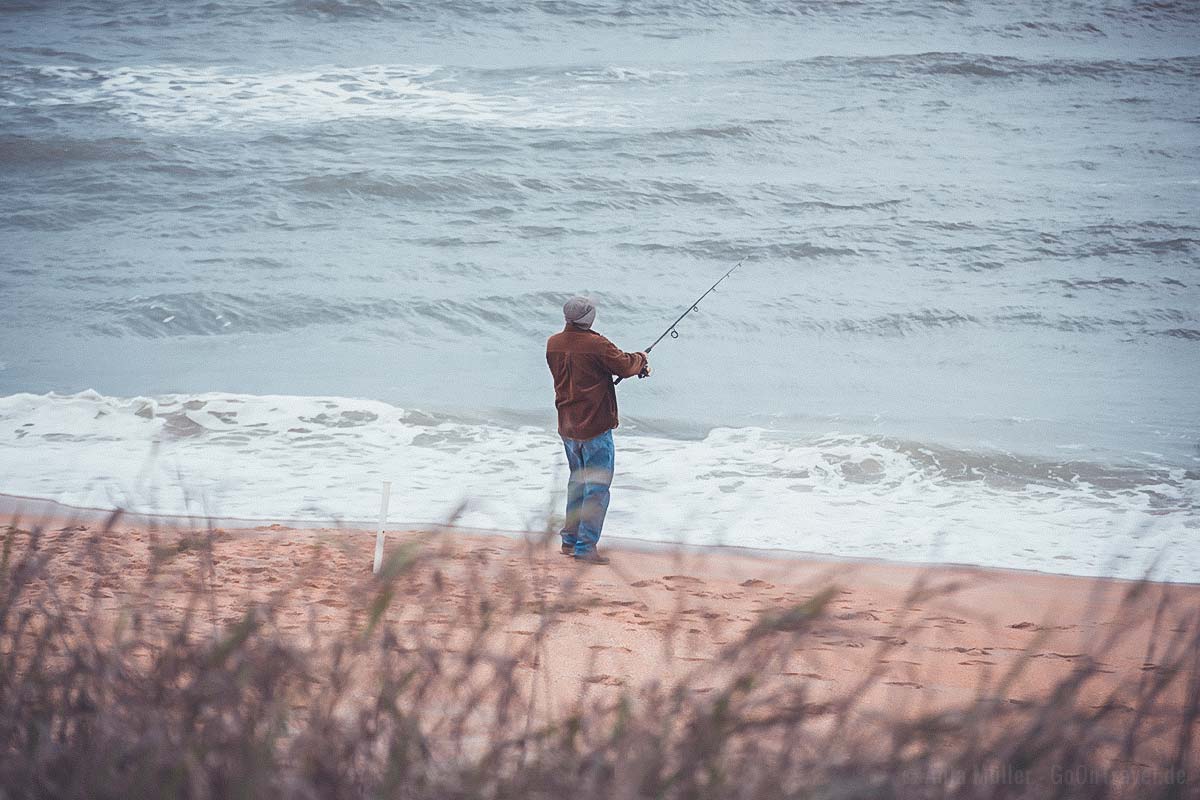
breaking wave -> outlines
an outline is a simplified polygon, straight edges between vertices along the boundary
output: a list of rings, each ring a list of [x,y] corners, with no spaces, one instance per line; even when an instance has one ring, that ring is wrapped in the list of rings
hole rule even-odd
[[[231,69],[181,66],[129,66],[110,68],[41,65],[17,68],[20,80],[9,82],[0,96],[0,107],[38,107],[106,105],[117,116],[151,127],[178,130],[209,128],[237,129],[271,124],[284,128],[345,119],[390,119],[492,126],[543,128],[621,124],[597,97],[590,105],[585,97],[549,106],[536,98],[509,91],[488,93],[450,86],[442,68],[435,66],[379,65],[348,69],[335,67],[297,72],[240,72]]]
[[[944,561],[1087,575],[1138,577],[1155,562],[1154,575],[1165,580],[1200,581],[1200,472],[1164,467],[1110,466],[1078,461],[1052,462],[987,450],[956,450],[931,444],[860,435],[803,435],[757,428],[717,428],[691,440],[620,434],[620,462],[606,536],[771,548],[905,561]],[[416,411],[364,399],[207,394],[117,398],[86,392],[75,395],[16,395],[0,398],[0,490],[76,504],[257,519],[365,520],[377,509],[380,480],[391,480],[398,510],[392,524],[441,520],[461,499],[469,502],[463,524],[520,531],[541,528],[548,498],[562,490],[561,445],[553,431],[534,424],[511,427]]]

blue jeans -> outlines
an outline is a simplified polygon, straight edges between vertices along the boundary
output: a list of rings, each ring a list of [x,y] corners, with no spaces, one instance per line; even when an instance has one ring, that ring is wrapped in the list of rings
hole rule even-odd
[[[561,532],[563,544],[574,548],[575,555],[580,556],[594,552],[602,529],[609,503],[615,456],[611,430],[591,439],[579,440],[562,437],[570,470],[567,495],[565,524]]]

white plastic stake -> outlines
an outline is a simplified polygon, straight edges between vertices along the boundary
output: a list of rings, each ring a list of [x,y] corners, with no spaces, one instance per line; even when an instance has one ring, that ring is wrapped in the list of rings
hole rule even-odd
[[[384,528],[386,521],[390,497],[391,481],[384,481],[382,484],[382,493],[378,524],[377,538],[374,556],[373,573],[379,573],[381,568],[384,548]]]

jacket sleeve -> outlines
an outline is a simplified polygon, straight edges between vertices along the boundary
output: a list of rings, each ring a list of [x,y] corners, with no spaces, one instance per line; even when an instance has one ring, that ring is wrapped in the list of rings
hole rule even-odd
[[[622,352],[612,341],[605,340],[599,354],[600,362],[609,373],[621,378],[627,378],[635,376],[641,372],[646,365],[646,359],[641,353],[630,353]]]

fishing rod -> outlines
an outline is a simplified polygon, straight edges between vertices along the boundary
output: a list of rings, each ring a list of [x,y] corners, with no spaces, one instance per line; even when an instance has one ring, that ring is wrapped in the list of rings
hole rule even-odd
[[[691,304],[685,310],[652,344],[643,351],[647,355],[665,338],[669,335],[673,338],[678,338],[679,334],[676,327],[688,314],[699,311],[699,303],[705,299],[708,295],[716,290],[718,285],[743,263],[744,257],[735,264],[705,292]],[[618,384],[624,379],[619,377],[614,381],[614,385]],[[639,374],[639,378],[644,376]]]

